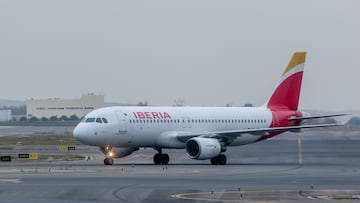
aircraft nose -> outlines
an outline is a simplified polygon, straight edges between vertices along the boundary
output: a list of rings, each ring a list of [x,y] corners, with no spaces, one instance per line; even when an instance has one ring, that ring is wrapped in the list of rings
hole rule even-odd
[[[82,126],[81,125],[80,123],[79,125],[77,125],[73,131],[73,137],[77,140],[81,142],[84,142],[85,136],[86,138],[86,133]]]

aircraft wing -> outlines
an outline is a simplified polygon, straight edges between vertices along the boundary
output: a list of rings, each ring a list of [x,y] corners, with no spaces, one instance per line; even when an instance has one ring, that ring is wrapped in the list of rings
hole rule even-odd
[[[183,142],[185,142],[189,139],[193,138],[194,137],[202,137],[217,138],[224,137],[234,139],[237,137],[241,136],[243,134],[249,134],[259,136],[265,136],[269,135],[270,132],[280,132],[291,131],[295,132],[302,129],[313,128],[328,127],[341,126],[344,124],[338,123],[333,123],[331,124],[325,124],[309,125],[291,126],[285,127],[263,128],[252,129],[232,130],[226,131],[204,132],[195,133],[187,132],[180,132],[176,135],[177,139]]]

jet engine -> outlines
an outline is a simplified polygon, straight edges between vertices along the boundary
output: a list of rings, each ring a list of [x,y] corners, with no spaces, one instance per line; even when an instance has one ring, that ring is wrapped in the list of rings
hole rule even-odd
[[[187,153],[190,158],[195,159],[201,160],[208,159],[218,156],[221,152],[221,145],[217,139],[210,138],[206,138],[197,137],[189,139],[186,143],[186,149]]]
[[[138,150],[138,148],[128,148],[116,147],[112,147],[106,146],[108,147],[100,147],[100,149],[107,157],[114,158],[121,158],[129,155],[133,152]]]

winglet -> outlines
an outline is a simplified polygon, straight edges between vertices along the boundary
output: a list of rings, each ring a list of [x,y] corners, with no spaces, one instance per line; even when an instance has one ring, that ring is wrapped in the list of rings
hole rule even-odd
[[[270,98],[267,103],[267,107],[273,110],[280,109],[297,110],[299,101],[301,87],[304,65],[306,56],[306,52],[295,52],[290,61],[287,67],[282,74],[280,82]]]

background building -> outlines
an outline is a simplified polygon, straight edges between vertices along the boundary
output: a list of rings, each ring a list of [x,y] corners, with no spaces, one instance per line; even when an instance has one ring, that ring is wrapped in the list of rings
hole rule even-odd
[[[2,122],[7,121],[11,121],[12,119],[12,115],[11,110],[0,110],[0,121]]]
[[[54,117],[60,118],[65,116],[68,118],[74,117],[81,118],[91,111],[99,108],[104,107],[104,96],[102,95],[86,94],[88,95],[82,95],[80,99],[61,99],[57,98],[53,99],[30,99],[26,101],[26,105],[27,117],[30,118],[35,117],[39,119],[46,118],[48,119]]]

